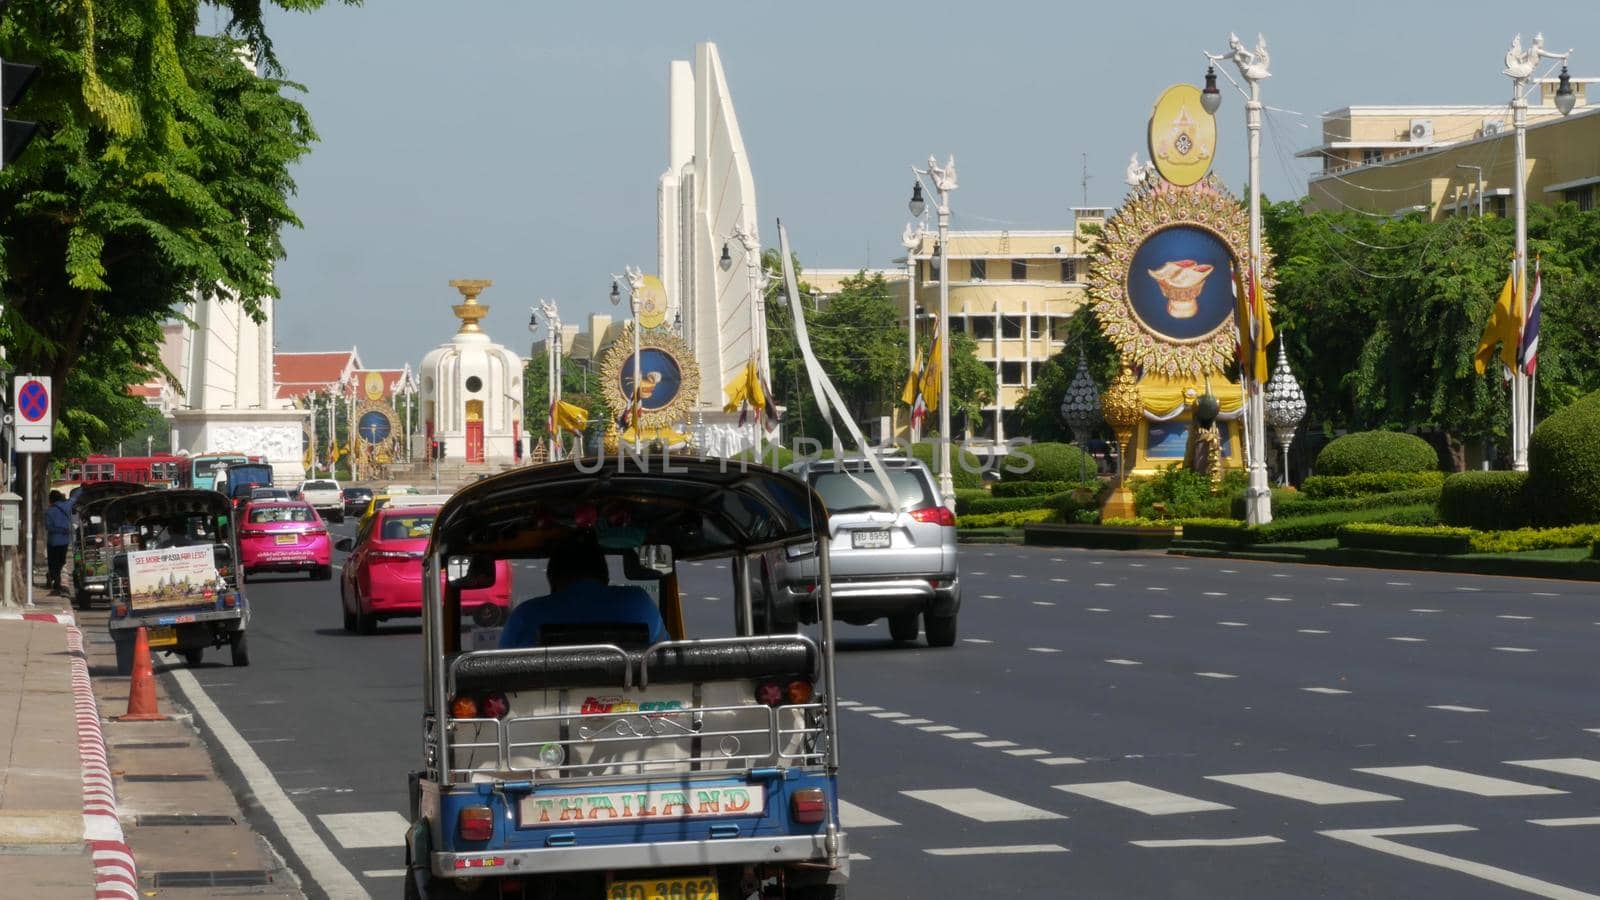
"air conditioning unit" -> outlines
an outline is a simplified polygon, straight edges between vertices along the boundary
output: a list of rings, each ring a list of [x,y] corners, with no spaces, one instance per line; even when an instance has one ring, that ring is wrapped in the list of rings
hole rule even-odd
[[[1415,143],[1432,143],[1434,138],[1434,124],[1432,119],[1414,119],[1410,121],[1409,140]]]
[[[1486,137],[1500,134],[1505,130],[1506,126],[1503,120],[1497,119],[1485,118],[1482,122],[1482,135]]]

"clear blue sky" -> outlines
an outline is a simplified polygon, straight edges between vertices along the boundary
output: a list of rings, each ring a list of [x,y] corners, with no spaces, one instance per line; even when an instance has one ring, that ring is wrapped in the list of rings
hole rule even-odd
[[[1600,29],[1591,3],[1402,3],[1340,5],[1269,2],[1017,3],[664,2],[546,3],[523,0],[368,0],[367,6],[271,16],[277,49],[291,79],[300,81],[322,141],[296,172],[303,229],[286,234],[277,335],[282,350],[360,349],[368,366],[412,365],[453,332],[451,278],[493,278],[486,327],[498,340],[526,353],[528,308],[539,296],[557,299],[568,322],[606,308],[610,274],[629,264],[655,268],[656,179],[665,166],[666,72],[671,59],[690,59],[697,41],[717,42],[754,170],[764,243],[775,244],[774,217],[783,218],[804,267],[885,266],[899,251],[913,164],[954,152],[961,184],[952,201],[954,228],[1063,228],[1084,198],[1080,182],[1087,153],[1089,206],[1119,204],[1129,154],[1143,148],[1150,105],[1163,87],[1203,76],[1202,49],[1223,50],[1229,30],[1268,37],[1273,76],[1263,88],[1266,104],[1305,115],[1271,114],[1263,141],[1263,185],[1273,198],[1303,195],[1307,163],[1291,154],[1317,142],[1319,112],[1351,104],[1504,102],[1510,85],[1499,69],[1512,33],[1544,30],[1550,49],[1575,47],[1574,76],[1600,72]],[[1246,173],[1242,100],[1226,83],[1217,171],[1237,191]]]

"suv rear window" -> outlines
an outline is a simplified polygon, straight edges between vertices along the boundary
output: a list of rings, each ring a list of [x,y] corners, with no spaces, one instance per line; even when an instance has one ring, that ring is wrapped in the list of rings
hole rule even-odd
[[[315,490],[338,490],[338,486],[336,482],[330,481],[306,481],[301,488],[302,491]]]
[[[812,485],[831,513],[878,508],[872,493],[879,485],[871,470],[814,471],[809,476]],[[901,508],[914,510],[935,505],[931,486],[918,469],[901,469],[889,468],[888,473],[889,481],[896,491]]]

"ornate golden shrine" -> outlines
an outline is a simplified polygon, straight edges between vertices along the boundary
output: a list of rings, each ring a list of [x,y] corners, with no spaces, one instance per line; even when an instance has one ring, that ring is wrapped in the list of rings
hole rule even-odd
[[[601,360],[601,390],[613,414],[604,439],[607,451],[614,451],[618,442],[630,444],[636,439],[643,443],[659,441],[670,448],[688,443],[687,427],[690,410],[699,391],[700,375],[698,365],[687,343],[669,328],[643,328],[640,333],[640,377],[643,387],[640,393],[638,422],[629,422],[627,428],[619,428],[616,421],[630,406],[634,389],[633,346],[633,322],[628,322],[620,335],[605,351]]]

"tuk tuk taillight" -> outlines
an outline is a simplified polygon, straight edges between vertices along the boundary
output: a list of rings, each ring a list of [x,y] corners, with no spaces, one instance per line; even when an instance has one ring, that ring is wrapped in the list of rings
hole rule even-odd
[[[452,699],[450,711],[452,718],[469,719],[478,718],[478,704],[474,698],[462,695]]]
[[[493,837],[494,825],[492,808],[488,806],[468,806],[461,809],[458,818],[458,837],[463,840],[474,841],[487,841]]]
[[[819,824],[826,820],[828,809],[827,798],[823,790],[816,788],[808,788],[795,791],[791,796],[791,816],[794,822],[801,824]]]
[[[483,716],[491,718],[500,719],[505,717],[509,711],[509,703],[507,698],[503,693],[494,692],[485,696],[480,706]]]
[[[813,687],[810,682],[802,679],[796,679],[788,683],[786,693],[787,702],[791,704],[805,704],[811,701],[813,694]]]
[[[114,604],[112,611],[113,616],[118,617],[124,617],[128,615],[129,611],[128,605],[123,603]]]
[[[783,686],[777,682],[768,681],[761,684],[756,688],[755,697],[758,703],[771,707],[776,707],[782,705],[785,697],[785,691]]]
[[[451,701],[451,717],[461,719],[488,718],[503,718],[510,710],[507,696],[500,692],[492,692],[479,696],[459,695]]]
[[[223,607],[226,609],[233,609],[236,605],[236,597],[233,593],[228,593],[223,596]]]

